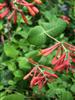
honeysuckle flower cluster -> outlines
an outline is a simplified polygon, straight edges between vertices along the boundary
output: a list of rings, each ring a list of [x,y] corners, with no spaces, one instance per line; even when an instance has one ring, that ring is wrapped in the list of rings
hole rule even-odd
[[[27,8],[29,13],[30,13],[30,15],[34,16],[39,12],[38,8],[33,4],[42,4],[41,0],[34,0],[31,2],[30,3],[25,0],[14,0],[8,1],[10,0],[4,0],[4,2],[2,3],[0,3],[0,13],[1,11],[0,16],[0,20],[4,18],[4,17],[8,17],[6,18],[10,21],[13,17],[14,24],[16,24],[17,18],[17,13],[19,12],[21,15],[25,23],[28,24],[28,22],[24,12],[23,13],[22,7],[26,7]]]
[[[60,43],[57,43],[49,48],[44,49],[40,51],[40,54],[44,56],[46,56],[50,54],[56,49],[57,49],[56,55],[55,56],[52,60],[52,65],[54,66],[53,69],[54,71],[58,71],[61,72],[65,70],[66,70],[67,73],[70,69],[73,73],[74,71],[75,66],[70,63],[75,63],[75,46],[72,46],[72,45],[65,42],[63,44],[59,42]]]
[[[26,75],[24,76],[24,80],[28,79],[28,78],[32,77],[30,84],[30,86],[31,88],[37,85],[38,85],[39,89],[41,89],[45,84],[46,86],[47,82],[51,82],[52,81],[56,78],[58,78],[58,76],[56,74],[52,73],[51,73],[47,70],[51,70],[51,68],[43,65],[40,65],[36,62],[31,59],[30,58],[29,62],[35,65],[31,71]]]
[[[41,89],[45,84],[46,86],[47,82],[51,82],[53,79],[58,78],[57,74],[53,74],[48,71],[51,70],[55,73],[58,71],[59,72],[67,71],[66,72],[67,74],[70,70],[73,74],[75,71],[75,66],[71,63],[75,63],[75,46],[72,45],[65,42],[63,43],[59,42],[57,43],[52,46],[48,48],[43,49],[40,51],[40,55],[47,56],[51,54],[54,50],[56,50],[56,54],[53,58],[51,62],[52,66],[53,66],[52,68],[47,66],[41,65],[38,64],[38,63],[31,59],[29,59],[29,62],[34,65],[33,69],[26,75],[24,76],[24,80],[29,79],[27,78],[32,77],[30,84],[30,86],[31,88],[37,85],[38,85],[39,89]]]

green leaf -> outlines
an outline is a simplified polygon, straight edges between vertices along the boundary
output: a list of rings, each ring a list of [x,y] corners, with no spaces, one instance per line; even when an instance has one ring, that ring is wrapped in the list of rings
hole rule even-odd
[[[32,44],[35,45],[43,45],[46,41],[46,35],[44,33],[44,29],[40,26],[36,26],[30,30],[29,33],[28,41]]]
[[[20,94],[10,94],[12,95],[8,95],[1,98],[1,100],[24,100],[24,95]]]
[[[39,54],[39,50],[35,50],[31,51],[25,54],[25,55],[27,58],[34,57]]]
[[[13,73],[14,75],[14,76],[18,78],[22,78],[23,76],[23,72],[21,70],[17,70]]]
[[[15,71],[17,68],[14,62],[10,61],[6,62],[7,65],[9,70],[11,71]]]
[[[53,10],[55,9],[50,10],[52,11],[47,11],[43,12],[44,17],[50,22],[56,21],[57,19],[56,15],[55,15]]]
[[[6,56],[14,58],[18,56],[19,53],[17,49],[16,51],[16,48],[12,45],[8,43],[7,43],[5,44],[4,45],[4,51],[6,55]]]
[[[5,0],[0,0],[0,3],[3,3],[4,1]]]
[[[28,36],[28,32],[30,28],[25,25],[23,26],[27,29],[24,29],[20,27],[17,28],[15,34],[14,32],[14,36],[19,35],[24,38],[27,39]]]
[[[50,23],[44,22],[43,24],[41,21],[40,25],[44,28],[45,32],[54,37],[60,35],[65,29],[67,25],[67,23],[61,19],[59,17],[57,20]]]
[[[75,80],[75,72],[73,75],[73,76]]]
[[[17,60],[19,64],[19,68],[22,69],[30,69],[31,67],[27,59],[28,58],[23,57],[19,57]]]
[[[71,87],[71,91],[75,94],[75,85],[74,83]]]
[[[40,22],[40,25],[38,26],[36,26],[29,31],[28,41],[32,44],[35,45],[41,45],[45,44],[45,43],[47,40],[47,36],[50,35],[54,37],[55,37],[61,34],[65,29],[67,25],[67,23],[61,19],[59,18],[58,17],[56,21],[52,21],[51,23],[49,22]]]
[[[24,5],[23,10],[23,12],[28,12],[27,6],[26,8]]]
[[[4,29],[3,28],[3,23],[4,22],[0,21],[0,30]]]
[[[5,90],[4,92],[3,90],[0,94],[0,99],[3,100],[2,98],[4,98],[6,94]]]
[[[62,96],[60,100],[73,100],[73,97],[71,93],[72,92],[66,91],[62,93]]]
[[[10,80],[9,79],[8,84],[14,86],[16,82],[12,80]]]
[[[0,91],[4,89],[4,87],[2,83],[0,83]]]

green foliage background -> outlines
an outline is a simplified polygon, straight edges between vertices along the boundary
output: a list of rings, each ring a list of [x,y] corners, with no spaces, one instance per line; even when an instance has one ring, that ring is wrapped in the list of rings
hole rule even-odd
[[[1,21],[0,19],[0,100],[11,100],[16,100],[16,99],[20,100],[24,100],[24,98],[27,100],[37,100],[38,98],[41,100],[75,100],[75,74],[69,73],[68,77],[64,72],[62,75],[58,75],[61,76],[53,82],[52,83],[48,83],[47,86],[43,87],[42,90],[39,91],[37,86],[33,88],[34,89],[29,88],[29,80],[24,81],[23,78],[33,67],[28,61],[28,58],[32,57],[33,59],[41,64],[47,65],[50,66],[50,62],[53,57],[55,54],[55,52],[54,52],[49,56],[48,57],[38,56],[39,51],[40,49],[48,47],[56,43],[47,36],[50,35],[62,42],[66,41],[70,43],[75,45],[75,31],[74,33],[75,27],[75,0],[47,0],[45,1],[41,0],[43,1],[43,5],[39,6],[36,6],[39,8],[40,12],[34,17],[32,17],[28,15],[26,16],[28,19],[29,24],[27,26],[24,22],[20,15],[18,17],[17,25],[14,25],[12,22],[10,23],[5,19]],[[70,17],[71,20],[69,25],[68,25],[59,17],[63,15],[67,15],[66,16]],[[69,8],[70,9],[66,11],[62,10],[65,8],[61,8],[61,7],[66,4]],[[25,10],[27,9],[23,8],[24,11],[27,11]]]

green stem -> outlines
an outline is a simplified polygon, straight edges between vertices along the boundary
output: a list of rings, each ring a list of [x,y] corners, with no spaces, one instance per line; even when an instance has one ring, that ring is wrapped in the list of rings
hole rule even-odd
[[[63,44],[62,42],[62,46],[65,52],[69,52],[68,51]]]
[[[59,41],[47,33],[45,32],[46,35],[50,38],[59,43],[61,41]]]
[[[44,32],[48,37],[57,42],[60,43],[60,41],[59,41],[47,33],[48,31],[46,33],[45,29]]]

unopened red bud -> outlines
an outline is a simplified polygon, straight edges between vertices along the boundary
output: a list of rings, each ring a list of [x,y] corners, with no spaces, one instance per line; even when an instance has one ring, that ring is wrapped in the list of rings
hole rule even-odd
[[[68,24],[70,23],[70,18],[66,16],[64,16],[64,15],[60,17]]]
[[[32,9],[36,14],[39,13],[39,10],[34,6],[33,5]]]
[[[16,24],[17,20],[17,11],[15,9],[14,16],[14,24]]]
[[[4,12],[0,14],[0,19],[2,19],[6,16],[8,15],[9,11],[8,7]]]
[[[0,6],[0,10],[2,10],[2,8],[4,7]]]
[[[9,20],[10,22],[10,20],[13,16],[14,15],[14,11],[6,18]]]
[[[40,0],[34,0],[34,2],[36,2],[38,4],[42,4],[42,1]]]
[[[36,14],[31,7],[28,7],[28,9],[29,13],[33,16],[37,15]]]
[[[25,23],[28,24],[28,21],[23,12],[21,12],[22,17]]]

